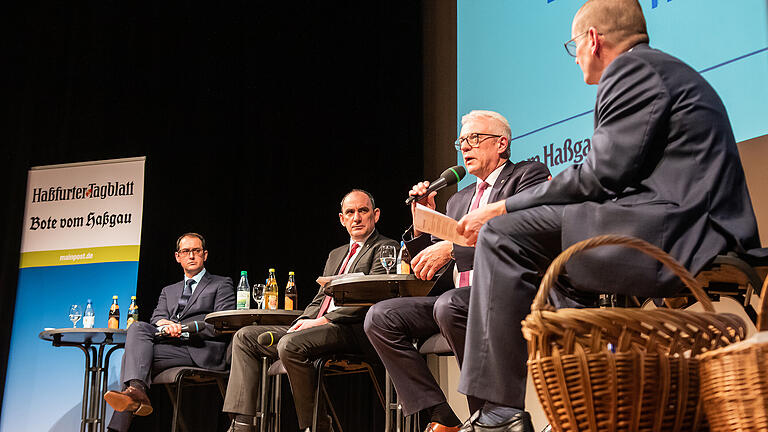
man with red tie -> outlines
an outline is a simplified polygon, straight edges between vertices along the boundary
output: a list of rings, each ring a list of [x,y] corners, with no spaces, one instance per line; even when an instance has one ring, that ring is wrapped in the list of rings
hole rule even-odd
[[[311,427],[317,378],[314,360],[327,354],[336,353],[357,354],[375,358],[375,353],[363,331],[363,321],[367,307],[336,307],[331,297],[326,296],[321,288],[299,318],[290,326],[250,326],[240,329],[233,338],[231,372],[223,410],[235,415],[229,432],[254,431],[253,418],[259,410],[259,392],[261,372],[261,356],[267,356],[281,359],[289,376],[300,428],[304,430]],[[371,194],[363,190],[355,189],[346,194],[341,202],[340,222],[350,235],[349,243],[332,250],[327,259],[323,275],[328,276],[352,273],[377,274],[387,273],[379,261],[379,249],[385,245],[397,246],[397,242],[381,235],[374,229],[380,213]],[[323,406],[319,415],[318,431],[328,431],[330,426]],[[257,341],[258,336],[268,331],[272,332],[276,344],[261,345]]]
[[[420,232],[411,226],[402,237],[412,258],[411,263],[415,277],[426,280],[437,279],[429,296],[395,298],[379,302],[370,309],[365,320],[365,331],[389,373],[406,416],[423,410],[430,420],[426,432],[457,432],[462,423],[448,404],[444,395],[428,368],[426,362],[412,343],[414,339],[423,341],[438,332],[443,333],[461,368],[464,355],[466,324],[473,271],[474,248],[460,246]],[[462,117],[461,135],[454,144],[461,153],[468,171],[478,178],[476,182],[460,190],[448,200],[445,214],[457,220],[469,212],[518,193],[551,177],[549,171],[541,162],[529,161],[513,162],[509,160],[511,131],[508,121],[500,114],[494,111],[474,110]],[[428,181],[414,186],[409,193],[414,196],[425,196],[417,202],[435,209],[434,192],[426,196]],[[468,398],[471,413],[482,407],[483,400]]]

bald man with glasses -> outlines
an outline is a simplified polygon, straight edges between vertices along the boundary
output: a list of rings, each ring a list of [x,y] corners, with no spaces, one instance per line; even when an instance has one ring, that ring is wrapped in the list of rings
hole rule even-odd
[[[212,312],[235,309],[236,302],[233,284],[231,278],[213,275],[207,272],[204,266],[208,253],[203,235],[195,233],[186,233],[177,238],[175,258],[185,272],[183,280],[163,288],[149,323],[140,321],[134,322],[128,329],[121,370],[122,391],[109,391],[103,396],[115,410],[107,430],[121,432],[127,431],[134,415],[146,416],[153,410],[147,394],[153,376],[165,369],[178,366],[195,366],[208,369],[221,370],[227,369],[225,355],[227,344],[226,338],[216,334],[212,326],[203,323],[205,315]],[[204,326],[196,334],[188,335],[182,333],[182,323],[196,321]]]

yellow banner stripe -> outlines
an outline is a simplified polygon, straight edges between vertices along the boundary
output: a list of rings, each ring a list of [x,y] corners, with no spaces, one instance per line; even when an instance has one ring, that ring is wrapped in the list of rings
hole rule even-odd
[[[138,261],[140,245],[125,245],[123,246],[113,246],[46,251],[26,252],[21,254],[20,268],[86,264],[112,262]]]

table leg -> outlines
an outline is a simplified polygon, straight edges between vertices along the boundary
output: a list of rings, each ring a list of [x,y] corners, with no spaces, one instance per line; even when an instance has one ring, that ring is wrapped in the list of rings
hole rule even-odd
[[[266,356],[262,357],[260,396],[260,411],[259,432],[266,432],[266,422],[268,421],[267,410],[267,393],[268,383],[267,381],[268,377],[267,372],[269,364]]]
[[[109,360],[114,351],[125,347],[121,345],[115,345],[109,349],[104,357],[103,364],[100,389],[97,395],[99,406],[98,416],[99,420],[99,431],[104,432],[106,420],[106,402],[101,395],[108,389],[108,376]]]

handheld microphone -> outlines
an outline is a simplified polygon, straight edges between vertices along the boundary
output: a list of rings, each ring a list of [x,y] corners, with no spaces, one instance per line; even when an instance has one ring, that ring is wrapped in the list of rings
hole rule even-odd
[[[181,325],[181,332],[189,335],[198,333],[205,328],[205,323],[201,321],[192,321]],[[156,332],[155,336],[165,336],[168,335],[161,330],[165,328],[164,326],[157,332]]]
[[[412,202],[427,196],[432,192],[457,183],[466,175],[466,169],[462,166],[456,166],[446,169],[440,176],[440,177],[433,182],[431,182],[425,194],[417,196],[409,196],[404,203],[409,206]]]
[[[283,335],[270,331],[265,332],[260,334],[257,338],[257,343],[265,347],[269,347],[276,344]]]

